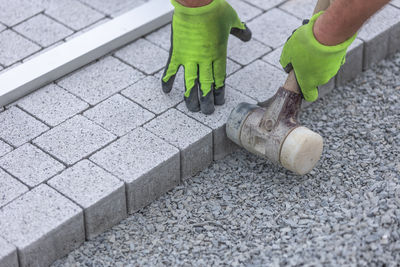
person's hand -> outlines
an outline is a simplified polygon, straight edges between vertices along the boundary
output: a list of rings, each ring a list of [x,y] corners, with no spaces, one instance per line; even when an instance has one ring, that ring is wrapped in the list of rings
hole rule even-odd
[[[251,38],[251,33],[244,23],[240,21],[237,14],[231,6],[224,0],[215,0],[205,6],[194,8],[190,8],[183,6],[174,0],[171,1],[175,8],[172,24],[172,30],[170,55],[162,78],[162,88],[165,93],[169,93],[171,91],[176,74],[180,66],[184,66],[185,76],[185,91],[184,98],[188,109],[193,112],[201,111],[206,114],[210,114],[214,112],[214,105],[220,105],[224,104],[224,100],[226,69],[227,46],[228,38],[230,33],[244,41],[249,41]]]
[[[323,45],[316,40],[313,31],[313,27],[317,19],[324,12],[321,12],[314,15],[309,22],[305,22],[305,24],[296,30],[288,40],[284,46],[280,59],[280,63],[288,74],[293,68],[298,83],[305,100],[311,102],[315,101],[318,97],[318,86],[325,84],[336,75],[340,68],[345,62],[345,56],[348,48],[357,36],[355,35],[343,43],[333,46],[327,46]]]

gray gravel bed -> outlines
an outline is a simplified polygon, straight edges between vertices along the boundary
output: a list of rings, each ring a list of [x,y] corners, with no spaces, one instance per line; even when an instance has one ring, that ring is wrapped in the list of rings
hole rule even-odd
[[[301,116],[303,123],[323,135],[325,142],[324,154],[318,166],[311,174],[302,177],[296,176],[253,155],[241,150],[214,164],[138,213],[131,216],[110,230],[85,244],[52,266],[212,266],[216,265],[277,266],[355,266],[396,266],[400,260],[400,52],[361,75],[354,81],[339,89],[305,109]]]

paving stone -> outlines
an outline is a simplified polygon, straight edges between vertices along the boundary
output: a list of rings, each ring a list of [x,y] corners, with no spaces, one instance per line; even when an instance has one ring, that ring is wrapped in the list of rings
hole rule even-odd
[[[399,8],[400,8],[400,0],[394,0],[390,2],[391,4]]]
[[[171,50],[170,49],[171,39],[171,24],[168,24],[155,31],[146,36],[145,38],[151,42],[161,47],[167,51]]]
[[[261,57],[271,51],[272,49],[266,46],[260,42],[256,40],[252,40],[248,42],[243,42],[237,38],[233,37],[229,39],[228,48],[228,55],[230,58],[243,65],[247,65],[253,61]]]
[[[29,190],[29,188],[1,169],[0,170],[0,208],[4,206],[21,195]],[[0,264],[1,262],[1,250],[0,248]],[[0,247],[1,249],[1,245],[0,243]],[[0,266],[2,266],[1,263]]]
[[[0,140],[0,157],[1,157],[11,151],[12,151],[13,148],[11,146],[4,142]]]
[[[0,33],[0,64],[6,67],[10,66],[20,60],[40,50],[42,48],[29,40],[14,32],[10,30],[6,30]]]
[[[358,37],[364,41],[364,49],[363,64],[364,70],[370,68],[372,64],[376,63],[385,58],[389,54],[399,49],[400,43],[400,31],[399,27],[400,23],[398,19],[400,15],[400,10],[390,5],[387,5],[373,16],[370,20],[366,22],[359,32]]]
[[[87,108],[89,105],[60,87],[54,84],[50,84],[18,101],[18,106],[51,126],[55,126]]]
[[[0,114],[0,137],[8,143],[14,146],[19,146],[31,140],[49,129],[47,126],[34,118],[16,107],[11,107],[11,108],[1,113]]]
[[[180,163],[179,150],[143,128],[138,128],[127,135],[119,139],[110,145],[93,155],[90,159],[125,182],[127,200],[128,212],[133,213],[149,204],[163,194],[178,185],[180,180]]]
[[[239,19],[244,22],[246,22],[259,15],[263,12],[263,11],[241,0],[228,0],[227,2],[234,8],[239,16]]]
[[[121,49],[115,53],[115,56],[119,58],[147,74],[152,74],[164,68],[167,62],[168,58],[168,53],[164,50],[148,41],[144,39],[140,39]]]
[[[2,7],[0,10],[0,21],[4,24],[8,26],[12,26],[25,20],[39,13],[43,10],[38,1],[26,0],[0,0],[0,7]]]
[[[111,1],[107,0],[81,0],[81,2],[85,3],[90,6],[97,10],[101,11],[102,13],[110,15],[119,14],[122,12],[129,10],[141,5],[147,1],[141,0],[115,0]]]
[[[229,76],[231,75],[241,68],[241,66],[228,58],[227,61],[227,67],[226,71],[228,77]]]
[[[305,19],[309,19],[313,14],[313,12],[318,1],[319,0],[290,0],[278,7],[281,9],[297,17],[302,20]]]
[[[337,75],[336,80],[336,86],[340,86],[351,80],[355,78],[362,72],[363,64],[363,43],[360,39],[356,39],[353,43],[349,48],[346,57],[346,63],[342,66]]]
[[[107,172],[88,160],[83,160],[50,180],[48,184],[79,205],[84,209],[86,239],[91,239],[109,228],[119,222],[126,217],[127,213],[126,206],[125,187],[124,183],[111,174]]]
[[[231,86],[235,89],[248,96],[260,102],[268,99],[275,94],[275,93],[284,83],[287,77],[287,75],[284,71],[274,67],[260,60],[257,60],[244,68],[240,70],[233,75],[227,78],[227,84]]]
[[[277,48],[262,58],[262,60],[280,69],[282,69],[282,65],[281,67],[279,60],[280,62],[280,58],[283,48],[283,46],[282,46],[278,48]]]
[[[30,39],[37,43],[43,47],[46,47],[57,42],[58,41],[73,33],[73,31],[52,19],[42,14],[40,14],[20,24],[14,28],[17,32]]]
[[[113,96],[108,99],[85,112],[84,115],[85,116],[103,127],[113,133],[119,136],[122,136],[134,129],[142,125],[156,116],[154,114],[141,107],[135,103],[122,96],[118,94]]]
[[[255,19],[248,24],[253,33],[253,37],[258,40],[271,47],[276,48],[283,45],[286,41],[288,37],[292,34],[292,31],[302,25],[302,21],[295,17],[288,14],[287,13],[276,8],[274,8],[260,16]]]
[[[48,266],[55,260],[64,256],[69,252],[83,243],[85,238],[83,214],[82,209],[48,186],[43,184],[24,194],[0,210],[0,229],[7,229],[7,231],[1,231],[0,235],[5,239],[17,247],[20,266]]]
[[[28,143],[20,147],[9,153],[0,159],[0,166],[7,171],[24,183],[31,187],[34,187],[48,179],[64,169],[64,165],[54,159],[39,149]]]
[[[160,114],[172,107],[176,105],[183,100],[184,91],[178,90],[174,87],[168,95],[164,93],[161,88],[161,80],[153,76],[150,76],[132,85],[123,91],[122,90],[122,94],[134,101],[145,107],[156,114]]]
[[[12,245],[5,240],[0,237],[0,266],[9,267],[17,267],[19,266],[18,261],[17,249]]]
[[[225,104],[221,106],[216,106],[215,112],[211,115],[206,115],[200,112],[194,113],[189,111],[186,107],[185,103],[181,103],[181,104],[177,106],[177,109],[183,112],[187,115],[208,126],[213,130],[213,146],[214,160],[218,160],[222,159],[234,151],[239,148],[239,147],[227,138],[225,126],[228,118],[231,112],[239,103],[244,102],[256,104],[256,101],[227,86],[226,91]]]
[[[287,0],[285,0],[250,0],[243,0],[258,7],[264,10],[267,10],[272,8],[282,3]]]
[[[78,1],[72,0],[46,0],[45,3],[46,10],[45,13],[56,19],[60,22],[66,25],[75,30],[80,30],[90,25],[103,18],[104,18],[104,15],[85,5]]]
[[[212,130],[175,109],[171,109],[143,126],[145,128],[175,146],[181,150],[181,174],[182,180],[189,178],[207,167],[212,162],[213,158]]]
[[[127,87],[142,78],[144,78],[144,75],[117,59],[109,56],[103,59],[75,72],[59,81],[57,84],[91,104],[94,105],[104,100],[110,96]]]
[[[81,115],[78,115],[62,123],[36,139],[33,142],[44,150],[65,163],[71,165],[84,158],[106,145],[115,139],[116,137],[112,134]]]
[[[1,32],[6,29],[6,26],[0,23],[0,32]]]

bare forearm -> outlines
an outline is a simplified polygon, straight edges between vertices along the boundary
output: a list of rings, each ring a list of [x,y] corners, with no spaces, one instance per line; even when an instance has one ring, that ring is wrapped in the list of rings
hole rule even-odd
[[[189,7],[198,7],[207,5],[213,1],[214,0],[175,0],[184,6]]]
[[[389,0],[335,0],[322,16],[319,17],[314,26],[314,35],[319,42],[325,45],[336,45],[345,41],[355,34],[361,27],[365,21],[386,4],[389,3]]]

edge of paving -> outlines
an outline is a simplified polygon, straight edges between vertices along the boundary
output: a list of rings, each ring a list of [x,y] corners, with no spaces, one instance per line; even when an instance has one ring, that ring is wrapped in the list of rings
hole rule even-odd
[[[143,203],[133,208],[127,208],[126,213],[133,214],[138,210],[146,206],[179,184],[182,180],[182,172],[176,173],[177,164],[181,170],[182,159],[185,155],[188,149],[199,149],[195,145],[199,142],[201,145],[200,139],[189,147],[181,148],[177,145],[173,144],[169,141],[152,134],[146,127],[140,127],[140,131],[147,132],[149,138],[154,138],[158,142],[163,142],[169,146],[171,150],[171,154],[167,159],[162,159],[160,164],[151,169],[145,170],[141,177],[146,179],[138,179],[129,184],[124,180],[125,190],[136,185],[140,185],[139,189],[136,189],[138,196],[145,195],[146,201],[135,200],[135,203]],[[362,72],[370,68],[373,63],[375,63],[400,50],[400,21],[389,29],[383,31],[378,34],[372,40],[359,40],[349,52],[348,59],[346,63],[335,78],[327,85],[320,88],[321,97],[327,93],[353,79]],[[186,114],[192,119],[207,128],[211,133],[212,159],[205,164],[200,167],[196,166],[192,167],[197,169],[190,175],[194,175],[205,168],[214,161],[221,159],[235,151],[238,147],[228,140],[225,133],[225,124],[217,127],[210,127],[195,115]],[[0,266],[23,266],[21,260],[21,250],[11,242],[4,240],[0,236]],[[368,54],[379,48],[373,46],[380,43],[375,41],[383,35],[387,35],[388,40],[391,40],[391,50],[377,58],[372,55]],[[160,183],[160,172],[174,169],[171,176],[166,183],[159,187],[155,183]],[[51,260],[56,260],[75,248],[79,244],[75,244]],[[131,205],[128,198],[129,195],[127,191],[124,197],[128,207]],[[174,108],[175,112],[182,113],[182,104]],[[96,164],[96,154],[89,159]],[[108,225],[98,233],[108,230],[112,225]],[[76,200],[66,197],[61,193],[67,199],[76,204]],[[121,216],[114,224],[122,220],[126,216]],[[1,254],[1,248],[6,248],[5,253]],[[114,190],[109,195],[115,194]],[[124,137],[119,140],[125,141]],[[368,65],[365,64],[367,58]],[[42,255],[36,255],[37,258]],[[178,151],[176,154],[174,150]]]

